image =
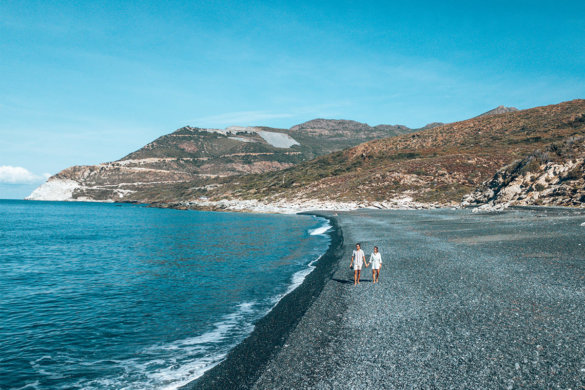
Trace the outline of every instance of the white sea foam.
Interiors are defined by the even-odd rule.
[[[298,271],[291,276],[291,281],[285,293],[279,295],[273,298],[272,303],[273,301],[274,306],[284,297],[301,285],[305,279],[315,268],[315,263],[322,258],[323,255],[321,255],[310,262],[305,269]],[[327,219],[324,224],[314,229],[311,229],[308,231],[310,235],[325,235],[332,227]]]
[[[326,221],[323,225],[314,229],[309,230],[309,234],[312,235],[323,235],[331,229],[332,227],[329,222],[330,221]]]
[[[303,283],[304,279],[315,269],[315,264],[322,256],[322,255],[317,258],[313,260],[309,263],[305,269],[295,272],[292,277],[290,285],[288,287],[286,292],[278,297],[278,299],[274,302],[277,303],[285,296],[294,290]],[[332,227],[327,219],[324,224],[314,229],[311,229],[308,231],[310,235],[325,235]]]
[[[13,390],[34,390],[39,389],[40,382],[37,380],[38,381],[30,382],[26,383],[23,387],[17,388]]]
[[[206,371],[218,364],[225,358],[227,351],[235,346],[235,343],[229,346],[226,350],[211,352],[210,347],[222,341],[228,336],[233,337],[235,332],[243,336],[251,333],[254,327],[249,319],[250,315],[254,313],[255,302],[245,302],[240,304],[235,312],[228,315],[214,325],[214,329],[199,336],[176,341],[168,344],[151,347],[149,351],[154,352],[162,350],[167,351],[177,351],[173,353],[181,354],[175,359],[179,360],[181,356],[187,356],[209,351],[202,357],[186,364],[182,363],[169,365],[151,371],[151,367],[145,370],[146,375],[151,379],[152,383],[156,383],[158,388],[169,390],[173,390],[183,386],[202,375]]]
[[[286,291],[281,298],[287,295],[294,290],[303,283],[304,279],[315,269],[315,264],[322,256],[322,255],[317,258],[309,263],[305,269],[298,271],[293,275],[291,279],[291,283]]]
[[[581,226],[585,226],[585,222],[584,222],[579,225]]]
[[[221,362],[233,347],[253,330],[253,321],[259,316],[255,309],[256,302],[245,302],[240,304],[234,312],[225,316],[215,324],[212,330],[197,336],[149,347],[139,353],[140,358],[134,358],[107,362],[115,362],[124,373],[117,377],[101,378],[89,381],[83,379],[76,383],[75,387],[87,389],[116,389],[135,390],[149,388],[169,390],[175,390],[198,378],[205,372]],[[234,339],[231,343],[225,344],[227,338]],[[154,357],[150,360],[144,358],[149,355]],[[102,360],[90,364],[102,364]],[[81,362],[71,362],[78,366]]]

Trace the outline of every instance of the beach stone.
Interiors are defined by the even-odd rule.
[[[528,208],[520,209],[511,208],[495,213],[474,213],[469,210],[384,211],[364,210],[338,213],[336,219],[343,233],[343,252],[334,266],[334,274],[285,340],[286,348],[279,349],[264,367],[260,367],[253,389],[377,389],[564,388],[581,389],[585,384],[585,255],[581,246],[585,240],[580,224],[585,214],[584,210]],[[349,262],[355,242],[361,242],[367,255],[378,244],[383,260],[379,283],[372,284],[371,268],[362,270],[362,283],[354,287]]]

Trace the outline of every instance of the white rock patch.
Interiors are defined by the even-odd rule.
[[[287,134],[273,132],[263,131],[256,131],[266,142],[275,147],[282,148],[289,148],[294,145],[299,145],[299,143]]]
[[[34,190],[29,196],[24,199],[29,200],[61,201],[73,200],[72,195],[74,190],[80,187],[79,183],[72,180],[62,179],[49,179],[49,180]]]
[[[256,142],[252,139],[240,137],[232,136],[227,138],[243,142]]]

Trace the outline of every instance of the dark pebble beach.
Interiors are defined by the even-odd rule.
[[[514,389],[585,389],[585,225],[585,210],[554,208],[522,208],[487,214],[474,214],[467,210],[394,211],[365,210],[324,214],[334,222],[331,247],[301,286],[282,299],[271,312],[257,323],[253,333],[227,356],[226,360],[186,387],[196,389]],[[349,268],[351,253],[357,241],[369,257],[374,245],[379,246],[383,261],[379,283],[372,284],[371,268],[363,269],[360,286],[353,286],[353,273]]]

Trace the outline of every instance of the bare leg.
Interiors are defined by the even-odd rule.
[[[376,271],[376,282],[380,281],[379,280],[379,274],[380,270],[378,268]]]
[[[358,270],[354,270],[354,285],[356,285],[357,284],[358,276],[357,277],[358,273]]]
[[[361,270],[358,270],[357,273],[357,284],[360,284]]]
[[[376,283],[376,279],[375,276],[376,270],[374,269],[372,269],[372,282],[375,283]]]

